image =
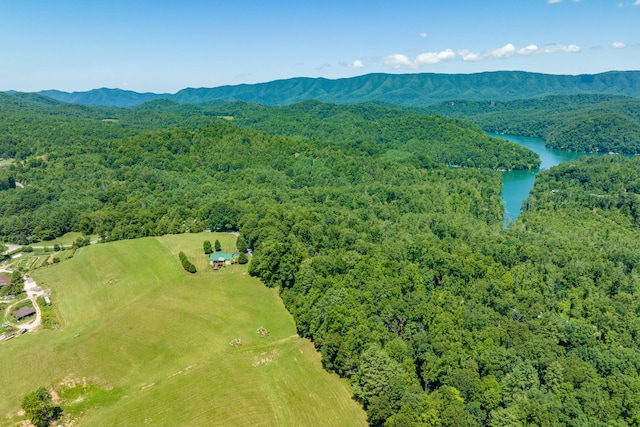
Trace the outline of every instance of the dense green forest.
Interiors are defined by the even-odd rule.
[[[166,99],[181,103],[197,104],[220,100],[231,101],[243,101],[273,106],[293,104],[308,100],[317,100],[322,102],[350,104],[379,101],[405,106],[424,107],[444,101],[458,99],[477,101],[489,100],[500,101],[535,98],[550,95],[603,94],[640,97],[639,71],[614,71],[591,75],[555,75],[515,71],[499,71],[468,74],[443,74],[429,73],[407,74],[391,74],[379,73],[333,80],[322,78],[294,78],[255,84],[247,84],[209,88],[187,88],[173,94],[140,93],[116,89],[97,89],[85,92],[42,91],[41,94],[63,101],[88,105],[119,106],[133,106],[157,99]]]
[[[71,106],[40,97],[4,94],[0,128],[0,156],[17,159],[3,173],[25,186],[0,191],[0,235],[8,242],[24,243],[55,237],[73,229],[110,240],[203,230],[238,230],[253,254],[248,270],[269,286],[278,287],[285,305],[294,316],[299,334],[312,340],[321,353],[324,367],[348,379],[372,426],[631,426],[640,424],[640,234],[640,160],[612,156],[584,159],[541,172],[519,220],[503,230],[500,175],[491,162],[476,168],[450,168],[448,159],[433,155],[450,141],[469,158],[477,156],[478,144],[502,162],[521,160],[520,152],[489,138],[469,123],[373,105],[342,107],[312,103],[272,109],[242,103],[183,106],[162,100],[129,110]]]
[[[572,96],[552,96],[541,98],[505,102],[487,101],[483,102],[451,101],[439,104],[425,109],[428,113],[467,119],[477,124],[489,132],[502,133],[543,138],[549,148],[578,152],[612,152],[626,154],[640,154],[640,99],[621,96],[603,95],[574,95]]]
[[[477,199],[477,207],[451,190],[462,185],[447,183],[465,175],[482,177],[487,174],[473,170],[453,171],[424,155],[412,155],[412,146],[402,150],[356,141],[349,145],[328,140],[318,141],[303,137],[271,136],[263,132],[239,129],[227,120],[199,114],[197,118],[183,120],[191,125],[202,120],[209,123],[195,129],[180,127],[161,128],[157,123],[181,120],[179,115],[163,115],[156,110],[112,111],[93,110],[86,107],[61,105],[42,113],[9,113],[3,115],[5,133],[0,141],[0,156],[15,156],[19,161],[8,169],[14,180],[25,184],[24,190],[2,193],[0,235],[10,242],[23,242],[51,238],[72,230],[101,235],[106,240],[212,228],[216,230],[236,229],[245,204],[263,203],[264,196],[272,203],[282,203],[301,191],[309,197],[319,188],[330,193],[315,196],[326,205],[331,197],[346,197],[343,187],[367,184],[357,196],[363,206],[367,206],[371,197],[391,202],[397,198],[416,199],[410,203],[424,203],[421,192],[433,193],[432,204],[457,203],[456,209],[463,211],[471,209],[486,220],[498,220],[501,215],[499,201],[499,176],[491,175],[490,185],[459,189]],[[122,114],[122,119],[99,119],[106,114]],[[410,190],[411,183],[434,188]],[[451,135],[465,135],[465,129],[452,130]],[[476,131],[469,136],[487,138]],[[435,186],[434,181],[443,181],[442,186]],[[467,141],[472,148],[475,141]]]
[[[269,108],[246,108],[247,104],[226,104],[219,107],[221,114],[231,107],[238,126],[262,130],[275,134],[304,136],[318,141],[330,141],[344,146],[355,144],[368,150],[371,154],[385,151],[387,156],[411,156],[415,158],[453,166],[490,168],[498,170],[527,169],[538,167],[540,162],[536,154],[514,143],[489,137],[473,124],[458,120],[448,120],[441,117],[408,112],[402,109],[378,106],[371,104],[349,105],[326,104],[315,101],[308,101],[290,106]]]
[[[281,286],[284,301],[295,316],[301,334],[311,337],[322,352],[324,366],[350,378],[374,425],[569,425],[574,426],[635,425],[639,422],[640,354],[638,346],[639,309],[637,272],[640,255],[638,240],[640,177],[638,160],[604,156],[571,163],[543,172],[520,220],[504,233],[492,226],[449,213],[435,217],[427,211],[400,214],[384,239],[373,240],[365,252],[360,246],[327,242],[323,248],[308,243],[305,233],[299,234],[296,220],[274,232],[275,238],[259,241],[260,249],[251,264],[251,271],[271,284]],[[254,245],[253,233],[265,233],[260,222],[242,229]],[[280,265],[273,261],[280,252]],[[278,224],[286,224],[286,214]]]

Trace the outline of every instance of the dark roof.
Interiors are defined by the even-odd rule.
[[[28,306],[20,308],[12,313],[13,317],[14,317],[19,320],[25,317],[35,314],[36,312],[34,308],[29,306]]]
[[[11,284],[11,280],[5,275],[0,275],[0,287],[3,286],[5,286]]]

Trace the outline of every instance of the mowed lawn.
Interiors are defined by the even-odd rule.
[[[57,330],[40,330],[0,344],[0,425],[16,425],[22,396],[42,385],[58,390],[65,413],[77,421],[74,425],[101,426],[179,425],[192,426],[348,426],[366,425],[365,414],[353,400],[346,382],[322,370],[319,355],[310,342],[296,336],[293,319],[283,306],[278,294],[247,274],[246,266],[233,265],[211,272],[202,249],[203,240],[220,240],[223,251],[234,251],[235,237],[225,233],[201,233],[106,243],[83,248],[71,259],[32,274],[37,283],[52,290],[52,300],[62,327]],[[199,270],[193,276],[183,270],[177,257],[182,249]],[[260,326],[270,331],[268,336],[258,336]],[[230,346],[233,340],[240,340],[242,345]]]

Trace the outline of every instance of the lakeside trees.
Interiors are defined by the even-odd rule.
[[[501,133],[542,138],[549,148],[580,152],[612,152],[626,154],[640,154],[640,100],[630,97],[607,95],[584,95],[550,96],[537,99],[529,99],[506,102],[490,101],[477,102],[459,101],[442,103],[425,109],[426,112],[467,119],[477,124],[487,131]]]
[[[522,219],[504,232],[452,212],[425,227],[397,220],[390,239],[385,240],[382,233],[368,245],[330,244],[301,257],[293,282],[287,272],[295,265],[301,239],[296,227],[274,231],[274,238],[263,238],[251,270],[273,286],[281,286],[284,302],[294,315],[301,335],[310,337],[321,351],[325,367],[351,379],[357,399],[365,405],[372,425],[393,425],[401,419],[411,420],[408,425],[499,425],[509,420],[524,425],[605,425],[611,420],[633,426],[637,411],[639,347],[635,338],[638,287],[639,237],[635,209],[638,161],[614,157],[586,159],[543,172]],[[259,224],[242,230],[250,238],[262,228]],[[296,225],[284,215],[278,223]],[[319,235],[330,233],[327,224]]]

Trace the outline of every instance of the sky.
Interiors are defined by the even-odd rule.
[[[313,0],[233,0],[217,1],[113,0],[101,2],[89,0],[0,0],[0,91],[14,90],[29,92],[44,90],[83,91],[105,87],[145,92],[174,93],[186,87],[210,87],[264,82],[295,77],[345,78],[372,73],[471,73],[502,70],[516,70],[555,74],[592,74],[614,70],[640,70],[640,0]]]

